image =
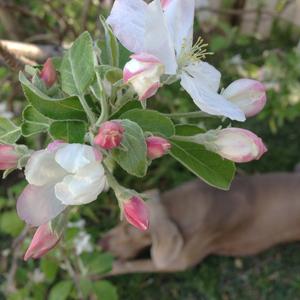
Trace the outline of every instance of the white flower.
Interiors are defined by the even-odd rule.
[[[234,120],[245,121],[245,115],[236,105],[230,102],[218,93],[221,76],[220,72],[208,63],[202,61],[205,57],[205,52],[202,40],[198,40],[194,46],[192,45],[195,4],[195,0],[171,0],[165,1],[155,0],[148,5],[142,0],[115,0],[111,14],[107,21],[112,27],[115,34],[122,44],[129,50],[135,53],[147,53],[155,56],[158,60],[164,64],[166,75],[173,75],[180,79],[182,87],[189,93],[197,106],[203,111],[213,115],[222,115]]]
[[[101,155],[91,146],[76,144],[67,144],[54,142],[48,146],[46,150],[37,151],[32,155],[27,164],[25,170],[25,175],[29,184],[20,196],[17,203],[17,210],[20,217],[27,223],[35,226],[39,226],[46,223],[57,216],[69,205],[79,205],[89,203],[95,200],[99,194],[103,191],[106,181],[103,167],[101,163]]]
[[[74,240],[74,243],[76,251],[76,255],[80,255],[84,252],[92,252],[93,250],[93,246],[91,242],[91,236],[85,232],[81,230]]]

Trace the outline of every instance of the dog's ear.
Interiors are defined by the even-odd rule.
[[[151,254],[152,259],[156,267],[164,269],[172,263],[179,255],[183,247],[183,238],[178,228],[174,222],[170,220],[161,203],[157,202],[151,208],[151,213],[150,232],[152,241]]]

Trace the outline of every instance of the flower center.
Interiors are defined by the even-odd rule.
[[[205,40],[201,37],[199,37],[194,45],[190,48],[185,39],[183,43],[181,52],[178,58],[178,63],[180,70],[188,65],[196,63],[205,60],[208,55],[212,55],[215,53],[211,52],[208,52],[207,49],[208,44],[203,41]]]

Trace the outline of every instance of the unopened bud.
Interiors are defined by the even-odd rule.
[[[108,121],[103,123],[99,129],[98,133],[94,140],[94,143],[104,149],[113,149],[119,146],[121,143],[123,136],[123,134],[125,130],[121,123],[117,121]]]
[[[146,53],[137,54],[131,55],[131,60],[125,65],[123,73],[123,79],[125,83],[131,83],[134,89],[138,95],[141,101],[145,100],[155,95],[157,91],[160,87],[160,78],[164,71],[164,67],[160,60],[154,56]]]
[[[54,232],[52,230],[49,223],[48,223],[38,227],[33,237],[29,247],[26,252],[24,258],[25,261],[29,260],[30,258],[37,259],[41,257],[47,253],[56,246],[60,239],[60,236],[59,236]]]
[[[200,139],[205,140],[205,135],[207,135],[207,140],[203,143],[207,149],[213,151],[217,153],[222,157],[238,163],[242,163],[260,159],[263,154],[268,150],[261,139],[253,133],[251,131],[239,128],[227,128],[221,130],[211,131],[201,136],[200,134]]]
[[[167,153],[170,150],[171,146],[170,142],[167,140],[163,138],[155,136],[151,136],[146,139],[147,149],[147,156],[151,159],[153,160],[161,157]]]
[[[40,73],[40,78],[44,81],[45,85],[49,88],[50,87],[56,82],[57,78],[57,74],[51,58],[48,58],[43,67]]]
[[[246,117],[251,117],[256,115],[261,112],[264,107],[266,103],[266,90],[264,85],[258,81],[249,79],[239,79],[230,84],[222,93],[224,97],[230,101],[235,104],[245,113]]]
[[[20,156],[16,151],[15,146],[12,145],[0,144],[0,170],[5,170],[17,167],[18,161],[20,157]]]
[[[124,215],[127,221],[132,225],[138,229],[144,231],[148,229],[149,227],[149,222],[150,216],[148,208],[145,203],[141,198],[137,196],[133,196],[128,200],[123,202],[123,209]]]

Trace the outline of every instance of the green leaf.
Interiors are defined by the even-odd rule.
[[[51,122],[51,120],[47,118],[40,113],[33,107],[29,105],[24,109],[23,114],[23,122],[21,127],[22,131],[22,135],[26,137],[39,133],[47,131]]]
[[[93,290],[93,284],[91,280],[87,278],[81,278],[79,283],[80,289],[83,295],[84,300],[85,299],[88,299],[88,297]]]
[[[148,131],[157,134],[167,137],[171,137],[175,134],[175,130],[174,125],[170,119],[164,116],[158,112],[151,110],[135,109],[128,111],[121,115],[120,119],[128,119],[137,123],[144,131]]]
[[[51,119],[56,120],[86,120],[86,115],[82,107],[78,98],[74,96],[66,98],[58,99],[51,98],[43,93],[34,86],[25,76],[21,71],[19,77],[25,96],[31,105],[38,111],[45,116]]]
[[[117,148],[112,151],[112,158],[126,171],[130,174],[139,177],[143,177],[146,175],[147,167],[147,149],[145,140],[143,132],[139,125],[129,120],[121,120],[122,124],[125,129],[122,141],[122,147]]]
[[[40,267],[46,278],[49,282],[53,282],[54,281],[59,270],[59,266],[57,261],[53,259],[44,257],[41,260]]]
[[[215,187],[225,190],[229,189],[236,170],[234,163],[224,159],[217,154],[206,150],[203,146],[195,143],[171,140],[172,146],[170,153],[171,155],[189,170],[208,184]],[[194,135],[199,133],[203,133],[203,129],[192,125],[180,125],[176,127],[176,135],[187,136]]]
[[[109,120],[119,119],[121,115],[130,110],[137,109],[141,109],[142,107],[140,101],[130,101],[128,102],[122,106],[110,116]]]
[[[1,213],[0,220],[0,232],[2,232],[10,235],[14,237],[18,236],[21,232],[24,226],[24,224],[20,219],[15,211],[9,211]]]
[[[113,257],[112,255],[108,253],[104,253],[94,252],[95,253],[83,254],[81,256],[82,260],[84,264],[87,269],[89,274],[100,274],[108,272],[112,269]]]
[[[108,281],[106,281],[102,280],[104,281],[99,281],[94,283],[93,285],[93,289],[98,299],[105,300],[118,300],[118,296],[116,287],[111,283]]]
[[[83,95],[88,87],[92,82],[94,78],[94,63],[93,42],[91,37],[88,32],[83,32],[79,37],[73,44],[71,48],[64,55],[60,70],[62,83],[62,87],[63,91],[69,95]]]
[[[49,132],[53,139],[62,140],[69,143],[84,143],[84,139],[87,128],[86,123],[85,123],[81,121],[54,121],[50,126]]]
[[[65,300],[70,298],[68,297],[72,289],[73,284],[71,280],[66,280],[58,283],[52,287],[52,288],[49,295],[49,300]]]
[[[111,29],[106,22],[106,21],[103,16],[100,16],[100,21],[104,29],[105,33],[105,50],[108,60],[109,65],[118,67],[119,65],[119,45],[117,40]]]
[[[0,118],[0,143],[9,144],[13,144],[20,138],[21,134],[21,128],[17,126],[11,121],[5,118],[1,117]]]
[[[176,125],[176,135],[181,136],[192,136],[197,134],[204,133],[205,131],[205,130],[194,125],[186,124],[184,125]]]

